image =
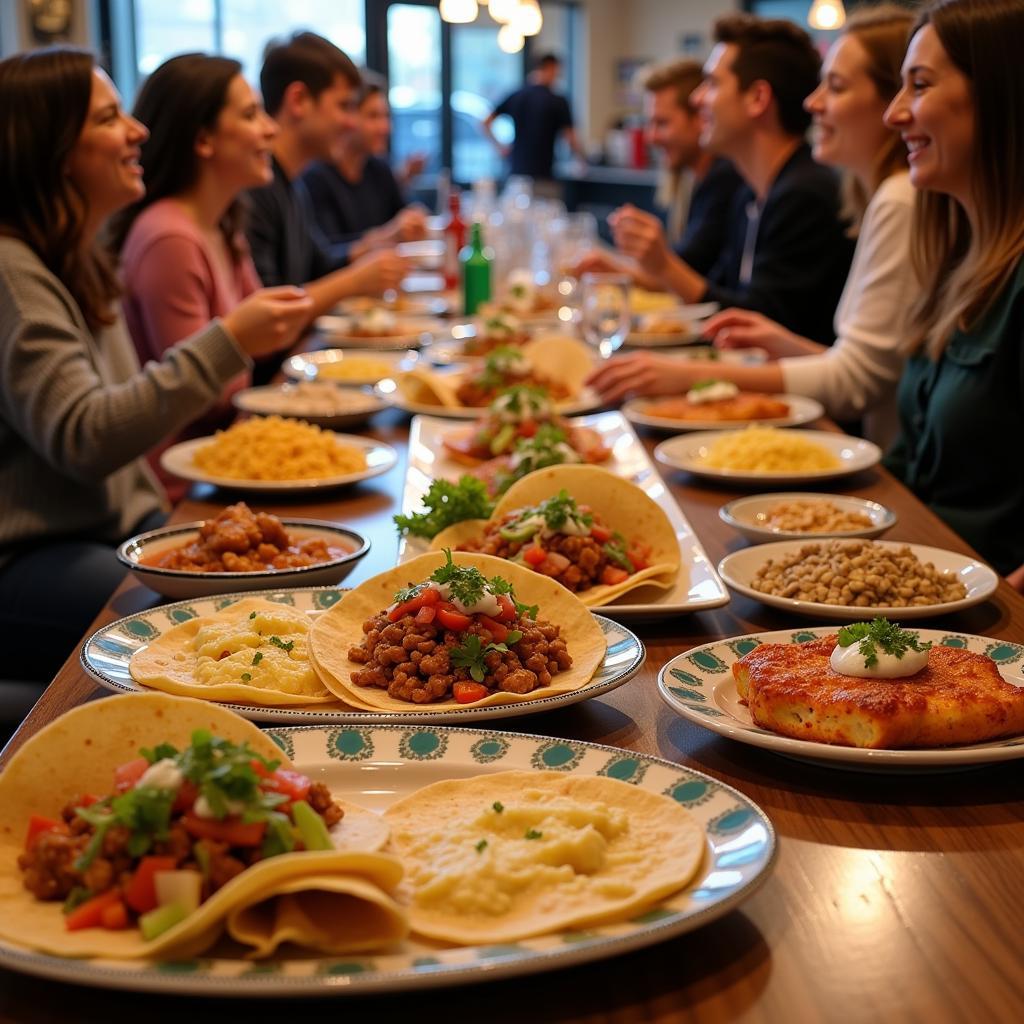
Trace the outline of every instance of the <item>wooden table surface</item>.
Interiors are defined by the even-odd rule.
[[[736,596],[725,608],[633,626],[647,646],[647,663],[630,684],[574,707],[515,720],[518,731],[611,744],[665,758],[735,786],[762,806],[775,825],[781,843],[773,875],[745,904],[720,920],[672,941],[608,961],[516,980],[356,1000],[203,1002],[79,988],[0,971],[0,1019],[21,1021],[213,1019],[314,1019],[354,1012],[360,1019],[486,1021],[780,1021],[1018,1021],[1024,1018],[1024,943],[1020,929],[1024,887],[1024,789],[1020,761],[973,770],[927,774],[869,774],[809,765],[722,738],[676,716],[656,695],[657,670],[671,657],[697,644],[748,632],[810,624]],[[394,564],[397,541],[390,520],[400,496],[405,470],[404,458],[394,470],[376,480],[310,500],[260,502],[272,511],[336,520],[370,536],[373,549],[347,582],[356,583]],[[877,468],[840,483],[835,490],[879,500],[899,513],[899,524],[885,536],[965,552],[970,549],[887,473]],[[682,474],[664,475],[713,562],[746,543],[717,517],[718,506],[737,493],[714,489]],[[1002,582],[992,601],[941,621],[941,628],[1019,641],[1024,640],[1024,599]],[[101,693],[79,667],[77,651],[62,669],[4,753],[6,757],[30,735],[68,709]],[[151,606],[157,597],[139,584],[125,582],[96,624]],[[177,521],[201,518],[222,508],[225,498],[208,489],[202,500],[189,499],[174,513]],[[404,449],[408,422],[387,412],[369,432]]]

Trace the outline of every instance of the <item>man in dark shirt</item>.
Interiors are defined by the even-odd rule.
[[[483,127],[504,157],[509,158],[511,175],[525,175],[544,182],[553,180],[554,146],[559,137],[564,135],[574,153],[585,161],[585,154],[576,136],[568,100],[552,91],[561,71],[561,61],[553,54],[546,54],[539,59],[527,85],[505,98],[483,122]],[[513,120],[516,135],[510,148],[499,146],[490,129],[495,118],[503,113]]]
[[[810,121],[802,100],[816,87],[820,60],[807,34],[790,22],[734,15],[715,22],[717,43],[705,65],[705,79],[692,96],[704,123],[701,139],[703,147],[731,159],[746,184],[733,199],[725,247],[705,276],[670,250],[658,219],[627,205],[609,217],[617,247],[638,261],[643,269],[688,302],[712,301],[760,311],[801,335],[829,345],[835,338],[832,320],[849,268],[853,245],[840,222],[838,184],[832,172],[814,162],[803,139]]]
[[[421,206],[407,204],[386,157],[391,131],[390,115],[384,81],[371,73],[364,71],[355,127],[344,135],[328,161],[316,160],[303,172],[297,184],[299,193],[306,202],[312,234],[319,245],[337,258],[355,259],[371,250],[426,238],[426,214]]]
[[[340,135],[353,127],[354,97],[361,81],[357,70],[345,53],[318,35],[304,31],[267,48],[260,80],[266,109],[277,122],[279,131],[272,143],[273,182],[249,193],[251,207],[247,234],[255,265],[264,285],[302,285],[313,300],[314,317],[326,311],[343,298],[354,295],[377,294],[397,287],[403,274],[403,262],[393,250],[383,250],[367,255],[349,267],[316,244],[311,234],[306,212],[293,184],[299,173],[315,158],[327,156]]]

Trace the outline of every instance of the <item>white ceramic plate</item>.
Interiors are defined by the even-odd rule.
[[[319,426],[334,429],[350,428],[363,423],[371,416],[385,408],[385,403],[368,391],[352,387],[341,387],[324,382],[299,381],[301,382],[248,388],[233,395],[233,404],[240,410],[257,415],[279,415],[284,417],[301,419]],[[318,401],[312,402],[303,395],[302,387],[313,387],[328,390],[332,412],[323,411],[326,406]]]
[[[366,460],[366,468],[357,472],[328,477],[291,481],[230,479],[211,476],[195,465],[193,457],[196,450],[212,441],[211,437],[199,438],[176,444],[162,453],[161,463],[166,470],[187,480],[213,484],[224,488],[257,492],[311,491],[354,483],[380,475],[391,469],[398,462],[398,454],[392,446],[372,439],[355,435],[335,434],[336,439],[341,443],[363,449]]]
[[[885,506],[873,501],[851,496],[814,492],[777,492],[740,498],[721,506],[718,517],[756,544],[785,540],[810,540],[826,537],[833,537],[849,539],[878,537],[897,522],[897,514]],[[781,502],[829,501],[844,513],[859,513],[871,519],[871,525],[849,531],[800,532],[771,529],[764,525],[767,513]]]
[[[383,400],[396,407],[411,414],[469,420],[479,419],[486,410],[486,407],[448,407],[411,401],[399,391],[393,379],[381,381],[374,389],[375,394]],[[602,402],[596,392],[589,388],[584,388],[575,399],[560,402],[555,405],[557,412],[563,415],[573,415],[599,408]]]
[[[889,541],[877,541],[873,543],[895,551],[907,545],[922,564],[932,562],[937,570],[952,572],[966,586],[967,596],[961,600],[924,606],[902,607],[879,606],[871,607],[853,607],[804,601],[761,593],[751,588],[750,583],[757,571],[770,559],[777,559],[798,550],[812,541],[806,539],[768,543],[736,551],[722,559],[718,567],[720,575],[733,590],[769,606],[803,616],[838,621],[855,621],[859,618],[881,616],[895,620],[930,618],[966,609],[982,602],[993,594],[1000,578],[988,565],[956,553],[933,547]]]
[[[282,518],[282,525],[293,540],[323,538],[327,543],[352,548],[348,553],[329,562],[309,566],[253,572],[193,572],[142,565],[141,560],[197,540],[201,522],[170,525],[140,534],[121,544],[116,553],[119,561],[142,583],[157,593],[173,599],[191,599],[229,593],[244,587],[250,590],[278,589],[288,586],[320,586],[340,583],[370,549],[370,541],[356,532],[332,523],[306,519]]]
[[[832,453],[840,463],[836,468],[824,470],[782,472],[778,473],[727,470],[707,467],[703,461],[711,445],[724,435],[722,431],[708,431],[682,435],[668,439],[657,446],[655,456],[661,463],[705,478],[737,485],[766,485],[784,486],[837,479],[874,466],[881,459],[881,450],[872,442],[842,434],[823,431],[801,431],[798,436],[817,443]]]
[[[327,784],[335,796],[379,811],[432,782],[509,770],[559,771],[581,776],[606,775],[675,799],[694,815],[705,834],[705,855],[697,875],[684,890],[627,921],[561,932],[508,944],[449,948],[408,940],[390,954],[257,960],[211,956],[182,963],[160,964],[102,959],[79,960],[43,955],[10,943],[0,943],[0,965],[24,973],[97,987],[204,996],[302,996],[339,997],[456,985],[533,974],[607,958],[652,945],[692,930],[727,914],[752,895],[767,878],[776,854],[776,833],[764,812],[740,792],[708,776],[653,757],[587,742],[475,729],[375,725],[357,728],[278,728],[269,733],[300,770]]]
[[[282,365],[282,370],[286,376],[294,380],[320,380],[347,387],[357,387],[376,384],[380,380],[412,368],[418,360],[418,354],[412,351],[396,352],[362,349],[325,349],[292,355]],[[360,372],[349,378],[331,377],[331,367],[343,367],[355,365]],[[359,364],[368,360],[369,373],[363,372]],[[372,366],[380,366],[380,372],[372,370]]]
[[[609,412],[576,419],[574,423],[596,430],[612,453],[611,459],[602,466],[638,486],[662,507],[673,526],[680,546],[681,566],[673,588],[641,587],[596,610],[617,619],[654,618],[719,607],[729,602],[728,594],[684,514],[652,464],[643,446],[621,413]],[[449,421],[419,416],[413,420],[410,431],[407,473],[401,511],[406,514],[422,509],[421,500],[434,478],[456,480],[470,469],[446,456],[442,436],[453,427]],[[428,550],[426,540],[405,536],[399,543],[399,560],[404,561]]]
[[[1024,735],[967,746],[924,750],[874,750],[837,746],[785,737],[755,725],[746,706],[740,700],[732,673],[732,664],[761,643],[801,643],[836,632],[833,626],[750,634],[707,644],[675,657],[662,668],[657,681],[660,695],[676,713],[707,729],[737,741],[832,767],[866,771],[908,771],[915,772],[963,768],[1024,757]],[[994,658],[1005,681],[1024,687],[1023,646],[983,637],[932,630],[919,630],[922,640],[966,649]]]
[[[377,337],[350,334],[352,318],[346,316],[324,315],[316,319],[314,326],[317,331],[326,336],[332,345],[349,348],[371,348],[377,350],[387,350],[415,348],[430,341],[434,333],[443,330],[442,322],[436,318],[403,316],[396,317],[401,330],[400,334]]]
[[[342,300],[331,312],[338,315],[364,314],[375,308],[381,308],[396,316],[433,317],[446,315],[449,307],[448,301],[443,297],[416,297],[401,295],[398,304],[398,308],[381,300],[359,297]]]
[[[734,430],[752,424],[780,427],[790,427],[812,422],[824,414],[823,406],[815,400],[804,396],[780,394],[771,397],[787,402],[790,410],[789,415],[783,418],[729,421],[672,419],[654,415],[647,411],[651,400],[646,398],[633,398],[624,403],[621,410],[632,423],[662,431],[711,431]]]
[[[645,658],[645,647],[631,631],[611,620],[595,616],[607,640],[606,657],[590,682],[579,690],[512,704],[476,708],[456,705],[443,712],[422,713],[411,704],[408,712],[367,712],[351,708],[341,702],[293,709],[235,704],[223,704],[251,721],[302,724],[456,723],[511,718],[564,707],[606,693],[631,679],[639,670]],[[82,646],[81,661],[86,671],[103,686],[116,692],[139,692],[145,690],[130,677],[129,664],[132,654],[171,628],[198,616],[211,614],[251,593],[237,593],[181,602],[130,615],[95,631]],[[285,604],[316,616],[335,604],[344,592],[336,588],[289,588],[259,594],[263,598]]]

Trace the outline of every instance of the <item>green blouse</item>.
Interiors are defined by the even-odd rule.
[[[898,397],[901,432],[885,459],[885,465],[1004,576],[1024,563],[1024,459],[1019,446],[1024,439],[1024,259],[1020,260],[1007,286],[976,328],[968,332],[955,331],[938,362],[919,352],[908,360],[900,384]]]

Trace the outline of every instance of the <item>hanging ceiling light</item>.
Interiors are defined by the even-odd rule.
[[[490,18],[499,23],[507,23],[512,20],[519,5],[519,0],[490,0],[489,7]]]
[[[521,0],[508,24],[513,26],[524,36],[533,36],[539,32],[543,23],[543,17],[537,0]]]
[[[478,14],[478,5],[477,0],[440,0],[440,14],[443,20],[450,23],[469,23],[475,20]]]
[[[498,47],[504,52],[511,54],[521,51],[524,45],[524,37],[513,24],[503,24],[499,30],[497,36]]]
[[[840,28],[846,22],[846,13],[842,0],[814,0],[808,15],[808,23],[812,28],[826,31]]]

